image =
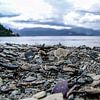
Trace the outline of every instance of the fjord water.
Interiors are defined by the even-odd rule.
[[[72,47],[70,46],[77,46],[75,47],[82,45],[84,45],[92,47],[96,46],[100,46],[100,37],[98,36],[99,37],[95,36],[33,36],[29,37],[0,37],[0,43],[9,43],[20,44],[24,44],[35,45],[33,44],[37,45],[42,44],[51,45],[55,45],[61,43],[63,45],[68,46]]]

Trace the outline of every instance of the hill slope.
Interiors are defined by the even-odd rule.
[[[11,29],[7,29],[2,25],[0,23],[0,36],[18,36],[18,34],[13,33]]]

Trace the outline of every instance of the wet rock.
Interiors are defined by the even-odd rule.
[[[42,59],[39,55],[35,55],[34,59],[37,64],[42,64],[43,60]]]
[[[15,90],[13,91],[12,91],[10,95],[10,99],[14,100],[19,99],[19,96],[17,95],[20,95],[20,91],[19,90]]]
[[[44,69],[49,71],[50,70],[56,70],[57,71],[58,70],[56,66],[52,66],[46,65],[45,64]]]
[[[18,65],[13,64],[9,64],[1,63],[0,61],[0,65],[1,67],[5,67],[5,68],[13,70],[18,68]]]
[[[89,76],[84,76],[80,78],[77,80],[78,85],[79,84],[89,84],[93,82],[93,79]]]
[[[4,51],[2,50],[4,49],[0,47],[0,52]]]
[[[93,50],[98,51],[100,52],[100,47],[94,47]]]
[[[46,91],[42,91],[34,95],[33,96],[33,97],[38,99],[42,98],[46,96]]]
[[[5,84],[7,85],[3,85],[0,89],[0,90],[2,93],[6,93],[15,89],[16,89],[16,88],[15,84]]]
[[[36,77],[30,76],[25,79],[22,80],[26,82],[31,82],[36,80]]]
[[[0,53],[1,58],[2,57],[6,57],[7,56],[3,53]]]
[[[30,61],[31,60],[34,58],[34,52],[33,54],[32,50],[27,50],[29,51],[26,51],[24,55],[25,55],[26,60]]]
[[[96,74],[99,75],[100,75],[100,68],[99,66],[96,70]],[[100,60],[99,59],[99,61],[100,61]]]
[[[64,97],[66,97],[68,90],[68,84],[66,80],[61,80],[63,81],[59,81],[54,87],[53,86],[52,93],[62,93]]]
[[[19,67],[23,70],[30,70],[31,69],[31,65],[27,63],[23,62],[21,66]]]
[[[3,85],[3,81],[1,77],[0,78],[0,86]]]
[[[41,100],[63,100],[63,96],[62,93],[56,93],[58,94],[53,94],[49,96],[48,96],[45,98]]]
[[[69,96],[68,99],[69,100],[74,100],[75,98],[73,94]]]

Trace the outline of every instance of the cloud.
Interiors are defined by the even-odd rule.
[[[0,1],[1,2],[2,1],[1,5],[2,5],[1,9],[2,7],[1,13],[5,8],[5,12],[8,12],[9,14],[9,11],[12,12],[20,13],[22,18],[23,15],[23,18],[29,18],[30,17],[34,19],[42,19],[44,17],[50,17],[48,16],[52,15],[52,6],[51,6],[47,3],[42,0],[5,0],[5,2],[3,2],[3,0]],[[8,10],[9,9],[11,10]]]
[[[83,27],[96,29],[100,29],[100,10],[100,0],[64,0],[28,0],[0,0],[0,15],[1,13],[0,21],[1,23],[6,24],[12,27],[19,28],[21,27],[21,24],[23,24],[22,27],[27,27],[31,26],[33,27],[38,26],[37,24],[41,25],[46,27],[47,24],[51,26],[51,25],[54,26],[67,25],[72,25],[79,26]],[[24,23],[20,22],[23,21]],[[17,15],[19,16],[14,16]]]
[[[0,13],[0,18],[5,17],[15,17],[20,15],[18,14],[4,14]]]
[[[79,26],[87,28],[98,29],[100,29],[100,27],[97,26],[100,26],[100,23],[98,23],[96,22],[99,21],[100,22],[100,9],[99,11],[100,7],[99,4],[100,6],[100,0],[87,0],[89,1],[85,0],[75,0],[77,1],[73,2],[73,10],[72,10],[68,13],[65,14],[63,18],[63,20],[66,25],[72,25]]]

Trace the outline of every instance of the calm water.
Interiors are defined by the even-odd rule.
[[[33,36],[35,37],[31,36],[33,37],[0,37],[0,43],[8,43],[23,44],[30,44],[30,45],[34,44],[38,45],[39,44],[44,44],[45,43],[47,45],[53,45],[61,43],[62,44],[68,46],[75,46],[86,45],[91,47],[96,46],[100,46],[100,37],[92,36]]]

